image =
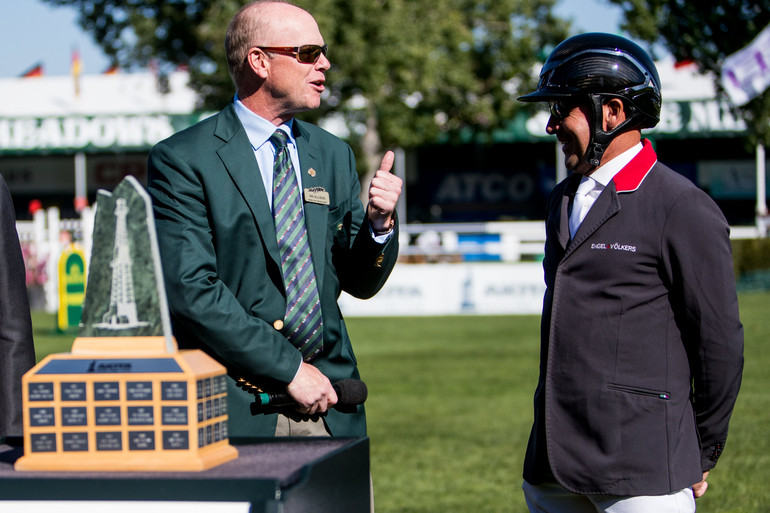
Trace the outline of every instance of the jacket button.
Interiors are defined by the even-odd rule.
[[[278,331],[282,330],[284,326],[284,324],[283,320],[279,319],[273,323],[273,325],[274,329]]]

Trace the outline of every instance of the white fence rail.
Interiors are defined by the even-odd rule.
[[[30,291],[31,307],[41,308],[50,313],[57,312],[59,303],[58,278],[58,264],[61,253],[71,242],[80,245],[86,257],[86,267],[91,253],[95,208],[87,207],[82,211],[80,219],[60,219],[58,208],[54,207],[38,211],[34,214],[32,221],[17,221],[16,226],[25,262],[27,277],[27,286]],[[39,305],[36,298],[37,290],[43,290]]]
[[[523,260],[536,260],[543,254],[545,237],[545,227],[543,221],[521,221],[515,222],[462,223],[442,224],[423,224],[401,225],[400,256],[404,259],[415,262],[458,261],[493,261],[516,262]]]
[[[545,228],[543,221],[517,221],[507,222],[402,225],[400,229],[400,261],[406,263],[443,263],[462,262],[467,263],[498,262],[507,264],[540,261],[544,250]],[[91,251],[95,209],[87,208],[81,212],[81,219],[60,219],[57,207],[36,212],[32,221],[17,221],[17,228],[25,259],[28,289],[42,290],[41,304],[31,305],[52,313],[58,311],[58,263],[61,253],[71,242],[78,244],[83,248],[87,266]],[[754,238],[762,236],[759,229],[754,227],[733,227],[732,238]]]

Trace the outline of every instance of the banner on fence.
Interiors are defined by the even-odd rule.
[[[361,301],[343,293],[340,299],[340,308],[345,316],[404,316],[473,314],[482,315],[515,314],[540,314],[545,288],[541,263],[441,263],[437,264],[397,264],[384,288],[373,298]]]
[[[71,328],[77,328],[80,322],[86,285],[86,276],[85,255],[80,245],[70,244],[62,253],[59,259],[59,294],[58,325],[59,331],[65,331]]]

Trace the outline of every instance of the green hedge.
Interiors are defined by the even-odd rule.
[[[734,270],[738,289],[742,291],[758,290],[765,291],[770,290],[770,237],[760,239],[737,239],[732,241]]]

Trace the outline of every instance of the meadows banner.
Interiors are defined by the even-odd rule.
[[[157,142],[209,116],[212,113],[168,114],[159,114],[98,115],[92,116],[82,115],[39,117],[0,117],[0,155],[19,155],[84,152],[90,153],[126,151],[148,151]],[[745,135],[745,123],[731,114],[729,103],[715,100],[664,102],[659,125],[655,129],[645,132],[658,137],[681,138],[704,137],[736,137]],[[548,115],[545,111],[533,112],[520,112],[505,129],[493,133],[494,143],[542,141],[549,136],[545,133]]]

